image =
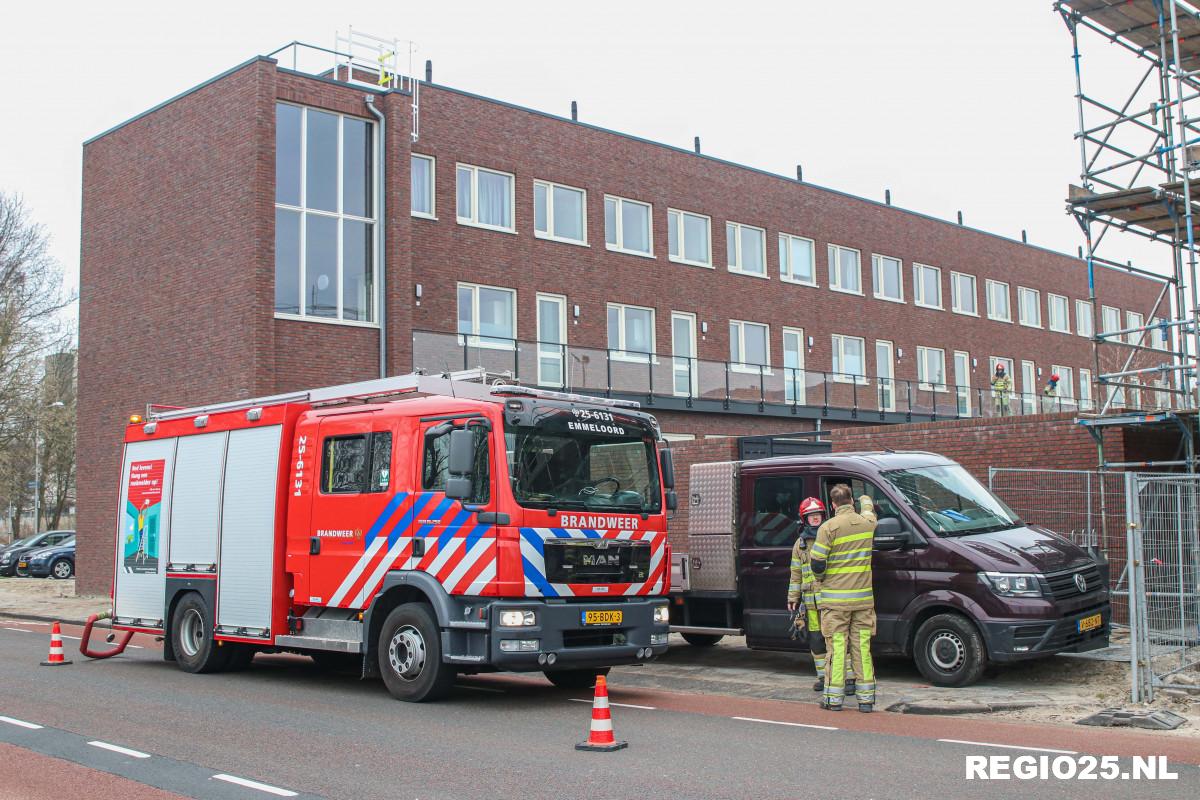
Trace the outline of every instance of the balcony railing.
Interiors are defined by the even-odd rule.
[[[444,371],[481,367],[492,373],[508,375],[523,384],[580,393],[638,399],[646,405],[769,414],[877,419],[890,422],[952,418],[1009,416],[1044,413],[1096,411],[1095,404],[1069,397],[995,392],[990,388],[814,370],[778,365],[763,365],[544,342],[524,341],[495,336],[413,331],[413,368]],[[1155,395],[1148,387],[1142,395]]]

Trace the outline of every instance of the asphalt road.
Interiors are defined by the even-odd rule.
[[[70,667],[44,668],[47,626],[0,620],[0,797],[249,798],[280,796],[343,798],[651,798],[928,798],[1061,797],[1178,799],[1200,794],[1200,741],[1111,730],[1063,728],[851,711],[821,712],[814,703],[612,688],[614,728],[629,748],[615,753],[578,752],[572,746],[586,737],[590,714],[584,693],[556,690],[539,677],[487,676],[465,679],[450,700],[418,706],[392,701],[379,682],[320,672],[307,658],[285,655],[259,656],[246,673],[191,676],[164,662],[152,639],[135,637],[142,648],[108,661],[89,661],[78,654],[75,640],[66,641]],[[1176,780],[965,780],[966,756],[1055,756],[1068,754],[1165,755]],[[46,785],[57,786],[63,794],[45,793]]]

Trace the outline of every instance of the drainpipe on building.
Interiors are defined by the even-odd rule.
[[[374,95],[366,95],[364,99],[368,109],[379,123],[378,154],[377,200],[378,208],[378,267],[379,284],[378,289],[380,300],[378,307],[379,345],[379,378],[387,378],[387,336],[386,289],[387,285],[386,272],[386,197],[387,193],[385,179],[386,147],[386,119],[375,105]]]

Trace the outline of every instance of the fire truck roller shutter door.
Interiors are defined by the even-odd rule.
[[[177,571],[207,571],[208,566],[217,564],[217,540],[220,521],[221,480],[228,434],[221,432],[181,437],[178,444],[172,494],[172,532],[168,562]]]
[[[172,485],[177,438],[130,443],[125,448],[118,521],[114,615],[124,620],[142,620],[141,625],[150,627],[163,618],[165,602],[165,570],[169,539]]]
[[[269,629],[271,622],[272,581],[266,578],[274,573],[275,514],[276,492],[280,460],[281,425],[231,431],[229,440],[224,473],[218,583],[217,626],[253,629]]]

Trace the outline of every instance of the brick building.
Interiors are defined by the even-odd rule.
[[[192,404],[408,372],[482,365],[546,386],[636,398],[650,405],[671,438],[780,432],[996,413],[988,388],[993,365],[1002,359],[1015,379],[1011,413],[1040,411],[1037,395],[1053,371],[1062,375],[1056,408],[1092,402],[1092,321],[1084,264],[1076,258],[771,173],[427,82],[408,90],[380,88],[287,69],[273,59],[259,56],[84,143],[80,321],[78,481],[80,576],[88,591],[108,587],[122,421],[147,403]],[[1123,298],[1122,306],[1098,310],[1094,317],[1110,330],[1160,315],[1160,282],[1108,268],[1098,270],[1099,295]]]

